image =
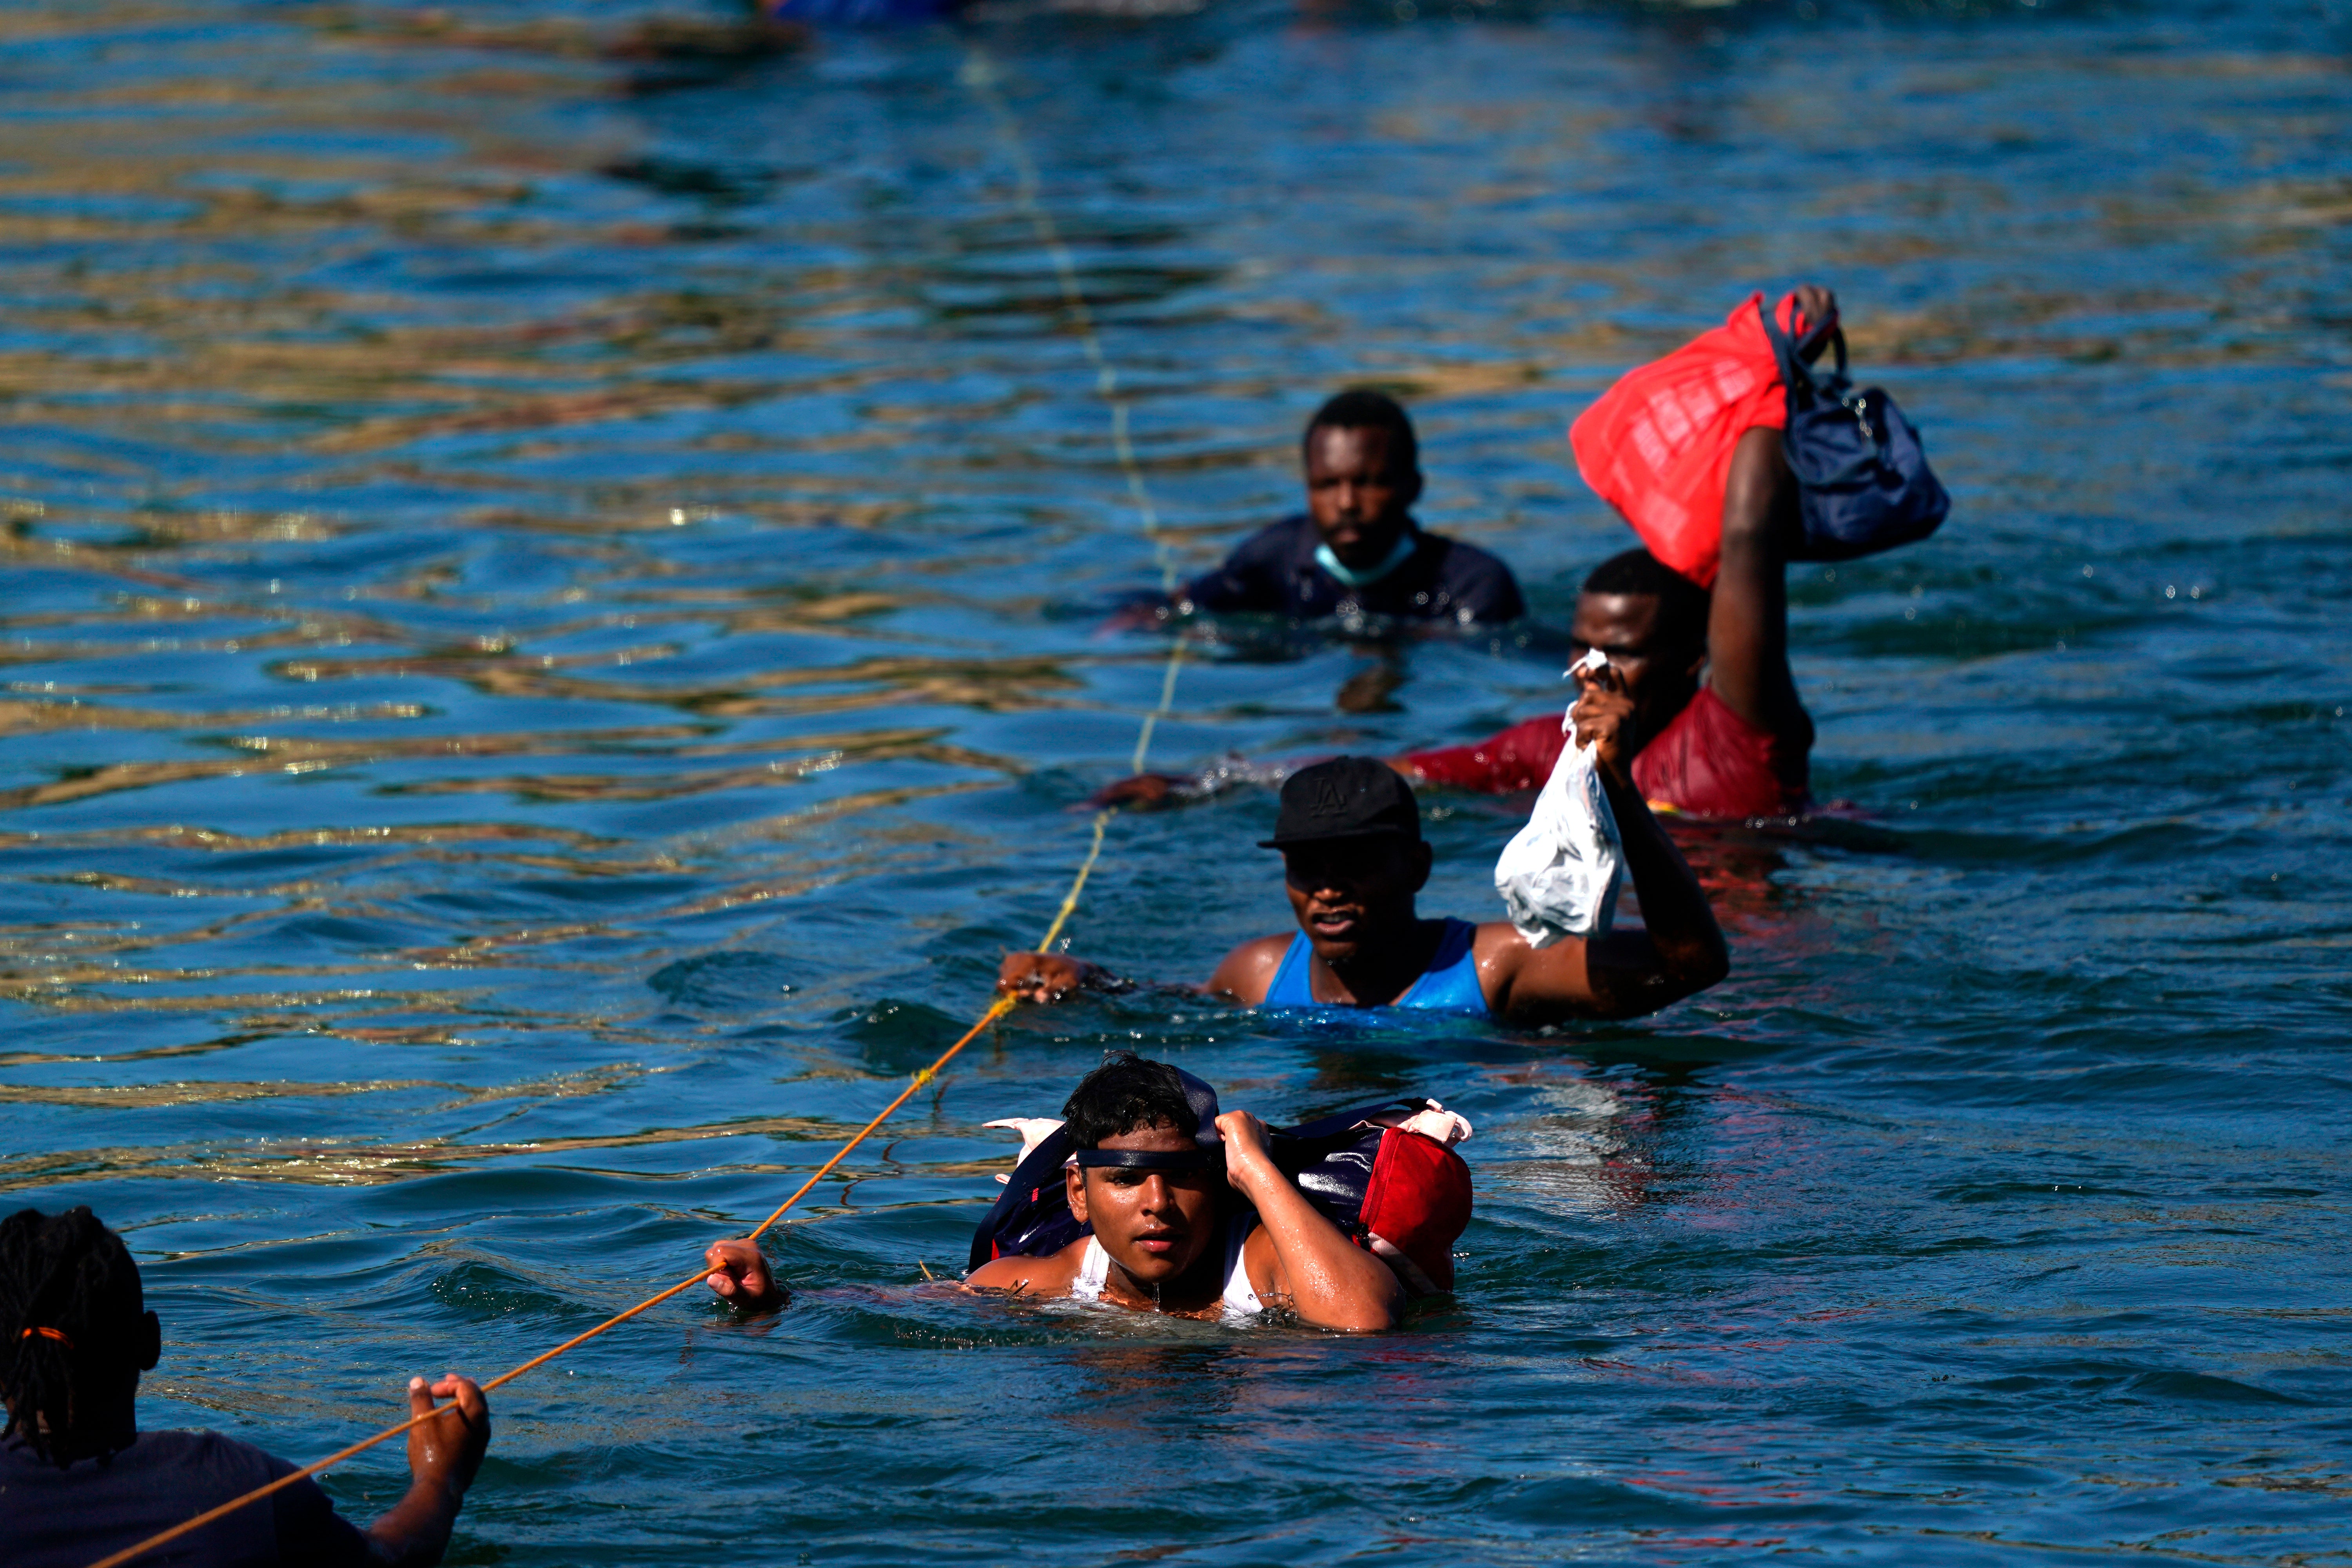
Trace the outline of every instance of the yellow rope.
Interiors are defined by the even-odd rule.
[[[1074,261],[1051,216],[1039,200],[1039,180],[1017,122],[999,89],[1000,76],[988,54],[974,45],[961,76],[995,120],[1016,175],[1015,202],[1024,209],[1053,264],[1066,310],[1079,335],[1084,352],[1096,371],[1097,390],[1110,409],[1114,449],[1146,536],[1152,541],[1164,590],[1176,586],[1172,555],[1160,531],[1157,515],[1129,437],[1129,407],[1119,387],[1118,377],[1103,349],[1093,313],[1078,280]]]
[[[1173,552],[1160,528],[1157,511],[1129,437],[1129,409],[1116,370],[1104,351],[1095,317],[1079,281],[1073,258],[1040,197],[1039,178],[1017,121],[1000,89],[1001,77],[990,56],[976,45],[970,47],[961,79],[996,121],[1008,160],[1016,173],[1015,197],[1051,260],[1067,314],[1096,374],[1097,392],[1109,407],[1113,447],[1144,536],[1151,542],[1163,592],[1172,596],[1178,584]],[[1181,634],[1171,637],[1157,705],[1143,717],[1129,764],[1129,773],[1142,773],[1159,721],[1171,710],[1185,646]],[[1073,912],[1103,848],[1106,828],[1117,807],[1099,810],[1092,820],[1090,847],[1038,951],[1046,952]]]
[[[451,1406],[441,1406],[394,1426],[95,1563],[90,1568],[115,1568],[226,1515],[400,1435],[423,1423],[452,1413]],[[905,1089],[751,1233],[752,1239],[764,1232],[937,1073],[977,1035],[1013,1008],[1015,999],[1010,994],[998,997],[976,1023],[929,1068],[917,1074]],[[706,1267],[645,1300],[479,1385],[488,1394],[686,1290],[710,1276]]]
[[[1097,374],[1097,390],[1111,406],[1113,444],[1146,534],[1152,540],[1164,587],[1172,592],[1175,578],[1172,556],[1159,531],[1155,510],[1128,437],[1128,412],[1113,369],[1104,353],[1070,255],[1037,197],[1037,176],[986,56],[974,48],[963,76],[997,119],[1018,176],[1016,195],[1054,262],[1066,302]],[[89,1568],[114,1568],[427,1422],[453,1413],[446,1405],[413,1417],[91,1564]],[[979,1019],[933,1063],[913,1075],[906,1088],[749,1234],[755,1241],[915,1094],[929,1084],[974,1037],[1015,1007],[1015,995],[999,995]],[[479,1385],[487,1394],[683,1292],[710,1276],[706,1267],[639,1303]],[[1117,807],[1099,810],[1092,820],[1090,844],[1067,893],[1034,952],[1045,954],[1060,936],[1103,850],[1107,826]],[[1171,642],[1158,706],[1144,716],[1129,771],[1141,772],[1157,722],[1171,707],[1183,647],[1181,637]]]

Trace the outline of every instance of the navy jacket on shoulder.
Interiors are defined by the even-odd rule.
[[[1208,613],[1273,613],[1297,620],[1315,620],[1353,613],[1398,618],[1491,624],[1514,620],[1526,611],[1515,577],[1500,559],[1474,546],[1416,529],[1415,552],[1388,575],[1364,587],[1350,587],[1329,574],[1315,559],[1320,539],[1309,515],[1301,514],[1265,528],[1234,549],[1220,567],[1193,580],[1178,594],[1180,606]]]

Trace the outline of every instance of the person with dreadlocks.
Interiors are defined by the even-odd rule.
[[[84,1205],[53,1215],[28,1207],[0,1221],[0,1392],[7,1416],[0,1434],[0,1554],[9,1568],[87,1568],[88,1564],[289,1474],[296,1466],[214,1432],[141,1431],[134,1416],[140,1374],[157,1366],[162,1348],[158,1315],[144,1309],[141,1275],[125,1244]],[[412,1484],[404,1499],[363,1531],[342,1518],[315,1481],[304,1479],[184,1536],[152,1560],[177,1568],[235,1568],[280,1563],[316,1568],[419,1568],[440,1562],[462,1501],[489,1442],[488,1403],[473,1380],[446,1374],[436,1383],[412,1377],[407,1390],[412,1415],[443,1410],[407,1435]]]

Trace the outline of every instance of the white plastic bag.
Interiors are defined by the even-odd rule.
[[[1548,947],[1564,937],[1590,938],[1608,932],[1612,921],[1623,861],[1621,835],[1600,780],[1592,746],[1577,747],[1571,742],[1562,752],[1525,826],[1504,849],[1496,866],[1495,880],[1514,927],[1536,948]],[[1575,668],[1595,669],[1607,664],[1606,657],[1595,648]],[[1572,722],[1563,715],[1564,733]]]

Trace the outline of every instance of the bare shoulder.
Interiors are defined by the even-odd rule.
[[[1536,949],[1507,920],[1479,922],[1475,931],[1472,949],[1483,981],[1509,977],[1533,955],[1577,943],[1574,939],[1566,939],[1550,949]]]
[[[1293,938],[1287,934],[1276,934],[1245,942],[1233,949],[1220,963],[1206,989],[1229,995],[1249,1006],[1262,1004]]]
[[[1513,952],[1527,950],[1528,944],[1509,921],[1491,921],[1475,923],[1473,948],[1483,964],[1489,957]]]
[[[1587,977],[1588,942],[1568,936],[1544,948],[1534,947],[1508,921],[1479,923],[1472,944],[1482,988],[1490,1007],[1498,1016],[1517,1017],[1532,1006],[1552,1014],[1561,1003],[1580,1004],[1589,987]]]
[[[994,1292],[1050,1298],[1067,1295],[1077,1275],[1088,1239],[1082,1237],[1046,1258],[1015,1257],[996,1258],[971,1272],[962,1282],[964,1289],[979,1292]]]

